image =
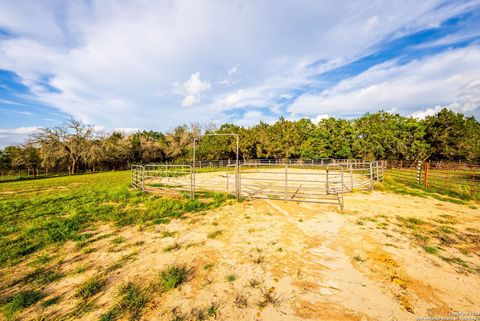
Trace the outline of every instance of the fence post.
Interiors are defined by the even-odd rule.
[[[342,167],[341,174],[341,209],[343,212],[344,206],[344,178],[343,169]]]
[[[472,197],[475,192],[475,176],[476,172],[474,168],[473,170],[472,179],[472,186],[471,191]]]
[[[379,170],[378,161],[375,162],[376,176],[376,180],[378,183],[379,179]]]
[[[349,191],[353,192],[354,181],[353,176],[353,164],[350,163],[350,174],[351,186],[351,190]]]
[[[237,200],[238,200],[241,192],[240,171],[240,166],[237,162],[235,165],[235,192]]]
[[[144,166],[142,166],[141,169],[141,177],[142,187],[142,191],[145,191],[144,184]]]
[[[384,176],[385,166],[385,162],[387,161],[382,160],[381,163],[381,169],[382,177],[382,181],[384,181]]]
[[[285,192],[284,199],[287,200],[288,198],[288,164],[285,164]]]
[[[226,191],[228,194],[229,190],[229,170],[227,166],[226,175],[226,183],[227,181]]]
[[[326,193],[328,196],[329,192],[329,168],[327,164],[326,171]]]
[[[421,183],[421,175],[422,165],[422,161],[418,161],[417,168],[417,184],[420,185]]]
[[[373,190],[374,188],[374,179],[373,166],[373,162],[370,162],[370,186],[371,184],[370,189]]]
[[[430,165],[427,161],[427,163],[425,163],[424,168],[425,166],[424,171],[424,187],[428,188],[426,187],[428,187],[429,169]]]

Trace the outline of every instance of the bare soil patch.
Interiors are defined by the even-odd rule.
[[[56,268],[63,278],[45,285],[47,296],[21,313],[20,318],[27,320],[43,317],[47,320],[68,319],[97,320],[119,302],[119,286],[132,282],[148,295],[149,299],[138,318],[145,320],[215,320],[411,320],[421,316],[446,316],[449,311],[475,311],[480,305],[480,255],[478,250],[480,233],[480,210],[427,198],[373,192],[346,194],[346,209],[342,214],[336,206],[266,200],[247,201],[228,205],[215,210],[188,215],[186,219],[176,219],[167,224],[134,226],[118,229],[110,225],[99,225],[87,232],[95,235],[81,245],[70,241],[45,265],[45,269]],[[170,266],[185,266],[188,272],[181,284],[166,291],[158,287],[161,272]],[[14,282],[35,270],[30,261],[13,268],[2,269],[0,283],[16,290]],[[75,295],[84,283],[99,275],[104,278],[100,289],[85,300]],[[49,305],[43,303],[57,297],[59,302]]]

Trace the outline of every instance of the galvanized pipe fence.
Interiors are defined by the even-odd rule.
[[[280,160],[268,160],[260,159],[253,161],[239,160],[238,167],[233,160],[209,161],[198,161],[195,167],[189,164],[159,164],[133,165],[131,169],[132,187],[148,191],[175,192],[188,192],[193,199],[197,193],[210,191],[231,193],[237,197],[274,199],[292,201],[337,204],[343,209],[344,203],[344,193],[359,190],[371,190],[374,186],[374,182],[383,180],[384,161],[367,162],[352,160],[336,160],[332,159],[312,160],[300,160],[296,159]]]

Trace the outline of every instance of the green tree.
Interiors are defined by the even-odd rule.
[[[445,108],[435,115],[426,117],[425,121],[426,131],[426,142],[431,146],[431,159],[436,160],[460,160],[464,157],[463,143],[466,139],[466,120],[463,114],[454,112]]]

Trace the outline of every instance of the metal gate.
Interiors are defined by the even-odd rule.
[[[145,165],[142,169],[142,182],[141,186],[144,191],[153,190],[161,190],[165,192],[178,192],[185,191],[189,193],[190,197],[194,197],[194,176],[192,166],[188,165]]]
[[[344,200],[344,179],[342,166],[324,166],[301,164],[285,164],[281,165],[258,163],[245,163],[240,165],[238,172],[238,194],[242,196],[253,198],[261,198],[281,200],[331,204],[338,204],[343,210]]]

